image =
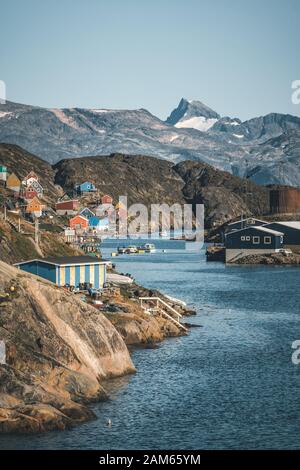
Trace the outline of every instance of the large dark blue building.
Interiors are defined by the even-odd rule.
[[[283,248],[284,236],[283,232],[273,230],[268,227],[262,226],[256,226],[254,227],[248,227],[226,233],[225,238],[226,258],[226,262],[232,262],[241,257],[251,254],[265,254],[275,252]]]
[[[284,247],[290,249],[295,252],[300,252],[300,222],[294,221],[287,221],[285,222],[272,222],[265,225],[264,226],[273,230],[280,231],[284,233]]]

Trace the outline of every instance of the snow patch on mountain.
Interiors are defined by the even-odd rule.
[[[219,119],[213,118],[208,119],[202,116],[198,116],[200,117],[194,117],[184,120],[180,121],[174,125],[176,126],[174,127],[181,128],[193,128],[201,131],[204,132],[208,131],[218,120]]]
[[[11,115],[14,113],[10,112],[0,112],[0,118],[3,118],[9,116],[7,115]]]

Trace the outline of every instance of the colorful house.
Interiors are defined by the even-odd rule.
[[[79,214],[82,215],[87,218],[90,219],[91,217],[95,217],[95,213],[90,209],[87,207],[85,207],[80,210]]]
[[[34,197],[38,197],[38,194],[36,190],[31,186],[25,188],[23,195],[25,200],[28,200],[26,201],[33,199]]]
[[[80,194],[92,192],[95,192],[96,190],[96,188],[94,184],[90,182],[86,181],[86,182],[80,184],[76,184],[74,189]]]
[[[44,192],[42,185],[36,180],[32,179],[30,185],[32,187],[35,189],[39,196],[40,197],[44,196],[43,195],[43,190]]]
[[[74,217],[70,219],[69,224],[71,229],[78,230],[84,230],[88,228],[89,224],[89,219],[79,214]]]
[[[39,200],[37,197],[35,197],[27,204],[26,209],[26,213],[28,213],[36,217],[41,217],[44,206]]]
[[[7,177],[7,167],[2,165],[0,165],[0,181],[6,181]]]
[[[98,217],[104,217],[111,214],[115,213],[115,209],[112,204],[100,204],[95,210],[95,215]]]
[[[8,175],[6,182],[6,186],[7,188],[13,190],[11,191],[19,192],[20,190],[21,182],[19,178],[13,173],[12,173]]]
[[[81,283],[90,285],[94,288],[98,289],[103,287],[106,281],[106,262],[91,256],[85,256],[57,257],[51,257],[40,259],[35,259],[14,264],[16,267],[22,270],[39,276],[57,285],[62,287],[66,285],[70,286],[79,287]]]
[[[113,198],[109,195],[105,194],[107,195],[102,196],[101,199],[101,204],[112,204],[113,202]]]
[[[89,220],[89,228],[90,228],[96,231],[103,231],[108,230],[109,226],[109,222],[108,218],[102,219],[97,218],[99,217],[91,217]]]
[[[26,186],[30,186],[34,180],[38,182],[39,180],[38,176],[33,171],[29,171],[31,172],[26,176],[22,182],[22,184]]]
[[[56,213],[59,215],[74,215],[76,214],[78,210],[79,202],[77,199],[68,199],[70,200],[58,201],[56,204]]]

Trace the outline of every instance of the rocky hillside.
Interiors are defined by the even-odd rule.
[[[117,202],[119,195],[127,195],[129,204],[136,203],[142,203],[148,206],[152,203],[204,203],[206,215],[205,221],[208,229],[214,225],[219,225],[242,214],[263,214],[269,212],[269,192],[267,188],[217,169],[204,163],[193,161],[186,161],[176,165],[166,161],[143,156],[131,156],[116,154],[110,156],[78,158],[64,160],[53,166],[56,172],[55,182],[66,189],[72,187],[78,180],[79,173],[83,180],[88,179],[95,183],[102,193],[107,193],[112,195]]]
[[[6,346],[6,364],[0,366],[0,432],[38,432],[57,428],[62,429],[92,418],[93,414],[84,404],[88,402],[107,397],[102,385],[103,379],[135,371],[123,339],[109,321],[94,308],[80,301],[77,297],[62,290],[45,281],[17,270],[0,261],[0,288],[1,296],[0,337]],[[9,294],[6,298],[4,292]]]
[[[129,345],[145,344],[160,341],[169,336],[180,336],[182,332],[174,323],[160,316],[150,316],[142,310],[136,299],[140,296],[149,296],[150,291],[135,284],[122,288],[120,292],[104,293],[105,308],[100,312],[92,306],[81,301],[80,297],[57,287],[47,281],[14,268],[0,261],[0,340],[4,341],[6,349],[6,362],[0,365],[0,432],[17,432],[26,433],[47,431],[53,429],[64,429],[95,417],[86,405],[90,402],[107,398],[104,380],[135,371],[125,343]],[[195,312],[176,306],[183,315],[189,315]],[[161,294],[155,291],[151,293],[164,298]]]
[[[50,109],[8,102],[0,107],[0,142],[16,144],[41,157],[50,163],[55,163],[62,159],[93,155],[106,155],[111,153],[142,154],[168,160],[174,163],[185,160],[195,160],[205,162],[217,168],[242,176],[248,175],[255,182],[265,184],[275,184],[300,185],[300,172],[298,163],[300,154],[299,140],[300,128],[300,117],[274,113],[244,121],[234,117],[223,117],[198,100],[187,100],[183,98],[165,122],[144,109],[127,110],[67,108],[63,109]],[[277,146],[278,137],[284,141],[285,145]]]
[[[4,155],[1,161],[11,170],[24,174],[31,169],[36,169],[46,190],[46,194],[53,205],[59,194],[72,189],[76,183],[88,180],[94,182],[98,190],[93,199],[97,199],[102,195],[107,193],[112,195],[116,202],[121,195],[128,196],[128,203],[142,203],[148,205],[156,203],[204,203],[206,214],[206,226],[209,228],[223,223],[242,214],[250,214],[259,215],[269,212],[269,197],[267,189],[248,180],[237,177],[201,162],[191,161],[186,161],[175,165],[168,161],[145,156],[116,154],[98,157],[88,157],[63,160],[52,166],[42,161],[37,157],[22,151],[22,149],[10,145],[0,144],[0,156]]]

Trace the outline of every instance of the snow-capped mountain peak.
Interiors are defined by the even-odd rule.
[[[166,121],[169,124],[173,125],[178,128],[193,128],[205,132],[210,128],[217,122],[220,117],[220,115],[207,106],[201,102],[196,100],[188,100],[183,97],[180,101],[178,106],[172,112]]]

